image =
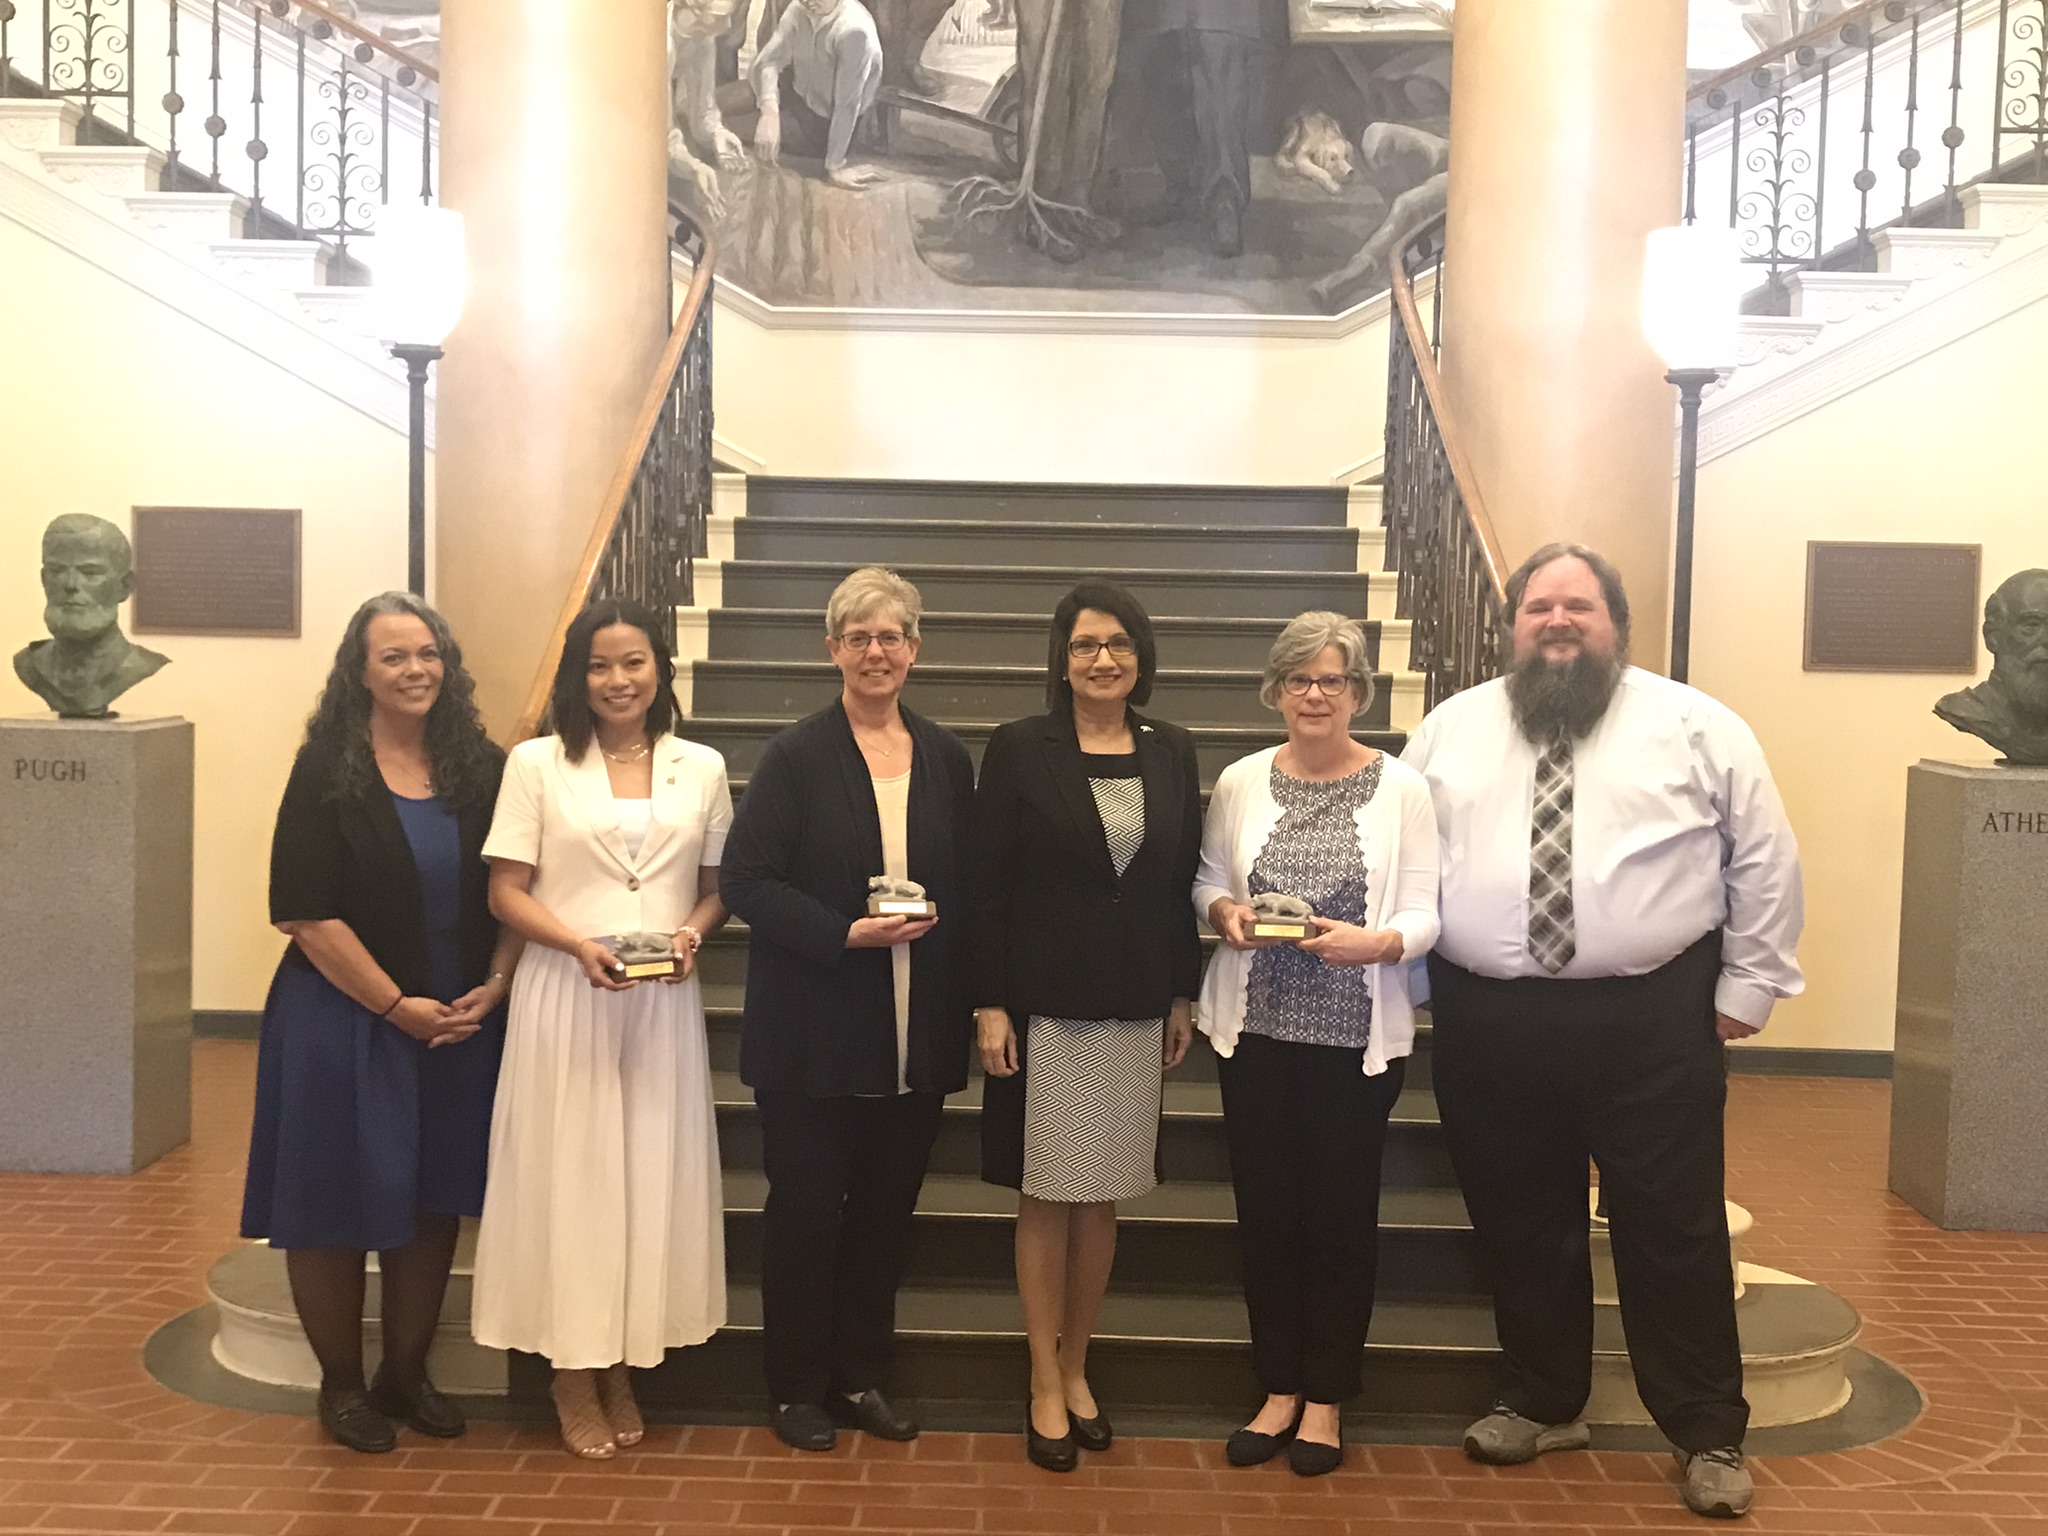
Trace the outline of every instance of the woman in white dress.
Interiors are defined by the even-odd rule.
[[[732,813],[724,762],[715,750],[674,737],[673,665],[647,609],[608,598],[591,604],[569,626],[551,700],[554,732],[512,750],[484,854],[491,863],[491,911],[529,941],[528,960],[516,977],[493,1121],[489,1173],[475,1267],[473,1329],[480,1344],[543,1354],[555,1364],[553,1395],[566,1445],[576,1456],[604,1459],[643,1436],[628,1369],[659,1365],[667,1349],[703,1343],[725,1322],[721,1187],[712,1091],[694,950],[726,918],[716,875]],[[669,983],[617,980],[616,937],[629,933],[670,935],[681,973]]]

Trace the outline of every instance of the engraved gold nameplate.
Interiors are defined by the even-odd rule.
[[[1253,938],[1297,941],[1308,938],[1314,930],[1312,924],[1304,919],[1274,917],[1256,919],[1247,927],[1248,935]]]
[[[1312,905],[1304,899],[1277,892],[1263,892],[1251,900],[1251,919],[1245,926],[1246,933],[1253,939],[1268,939],[1294,942],[1309,938],[1315,931]]]
[[[674,952],[672,935],[653,933],[631,933],[599,940],[615,956],[616,964],[611,968],[612,976],[621,981],[658,980],[676,976],[680,971],[680,957]]]
[[[920,920],[937,917],[936,903],[928,899],[876,895],[869,897],[866,907],[867,915],[875,917],[890,916],[902,916],[916,920]]]

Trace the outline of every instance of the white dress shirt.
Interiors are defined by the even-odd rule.
[[[1573,749],[1572,882],[1576,953],[1557,976],[1567,979],[1643,974],[1660,967],[1716,927],[1723,930],[1722,968],[1714,1002],[1718,1011],[1760,1029],[1776,1000],[1804,989],[1794,950],[1803,924],[1802,881],[1795,839],[1756,738],[1739,716],[1698,690],[1628,667],[1602,720]],[[1496,679],[1448,698],[1426,717],[1403,756],[1430,785],[1441,845],[1442,956],[1465,969],[1493,979],[1546,976],[1527,946],[1531,824],[1537,750],[1514,723],[1504,680]]]
[[[822,20],[793,0],[781,15],[772,37],[757,54],[750,74],[761,115],[772,121],[778,112],[782,69],[793,69],[796,92],[814,114],[827,120],[831,127],[824,162],[828,170],[836,169],[846,161],[855,121],[875,104],[881,83],[883,52],[875,22],[860,0],[847,0]],[[835,111],[842,100],[854,103],[854,112],[840,115]]]

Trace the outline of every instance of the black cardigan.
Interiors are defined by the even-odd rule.
[[[837,701],[771,739],[749,779],[725,845],[719,883],[724,901],[750,928],[741,1060],[741,1080],[756,1090],[800,1092],[815,1097],[891,1094],[898,1085],[893,969],[887,948],[848,950],[844,941],[853,921],[864,914],[870,878],[883,872],[880,823],[871,776],[841,703]],[[973,765],[966,748],[952,733],[905,708],[900,714],[914,741],[907,828],[908,873],[939,906],[937,926],[912,945],[907,1081],[914,1090],[949,1094],[965,1086],[972,1017],[964,973],[966,906],[961,869],[972,815]]]
[[[1174,998],[1194,999],[1200,983],[1201,947],[1191,898],[1203,836],[1199,776],[1192,738],[1179,727],[1129,714],[1144,788],[1146,830],[1143,845],[1121,877],[1116,874],[1069,712],[1060,712],[1009,723],[993,733],[984,754],[975,805],[969,936],[975,1005],[1006,1008],[1020,1027],[1029,1014],[1079,1019],[1161,1018]]]
[[[272,923],[337,919],[347,923],[381,967],[406,995],[431,996],[433,985],[418,871],[389,792],[380,781],[367,794],[338,800],[333,793],[333,765],[323,751],[304,746],[294,763],[277,817],[271,851],[269,905]],[[457,811],[463,860],[458,931],[464,989],[480,985],[488,976],[499,927],[488,908],[488,868],[481,854],[496,799],[494,780],[490,794]],[[285,962],[312,967],[296,943],[287,950]]]

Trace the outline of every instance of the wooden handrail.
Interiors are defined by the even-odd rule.
[[[1706,77],[1688,90],[1688,101],[1695,100],[1744,79],[1758,70],[1793,55],[1807,47],[1820,48],[1828,35],[1868,17],[1880,16],[1894,0],[1864,0],[1864,2],[1772,48],[1764,50],[1751,58]]]
[[[1504,603],[1506,567],[1501,548],[1466,454],[1436,361],[1431,337],[1425,329],[1403,258],[1405,250],[1418,239],[1446,223],[1447,215],[1439,213],[1395,240],[1389,260],[1392,302],[1409,341],[1417,372],[1434,415],[1449,465],[1481,548],[1495,598]]]
[[[298,9],[314,15],[338,30],[350,35],[424,78],[438,83],[438,70],[365,28],[315,0],[290,0]]]
[[[701,231],[702,249],[675,323],[633,425],[582,554],[579,558],[508,745],[515,745],[536,735],[546,714],[554,676],[569,625],[588,600],[598,570],[619,523],[641,465],[668,400],[701,310],[709,302],[716,251],[708,234]]]

